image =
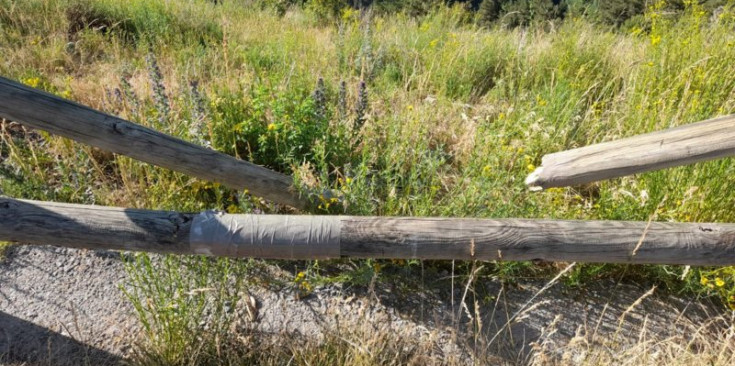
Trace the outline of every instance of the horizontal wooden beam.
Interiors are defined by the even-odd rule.
[[[375,258],[485,260],[533,260],[645,264],[735,265],[735,224],[604,221],[420,218],[333,216],[234,215],[211,212],[195,214],[43,202],[0,198],[0,240],[42,245],[47,244],[78,248],[126,250],[184,254],[202,254],[219,256],[294,259],[310,259],[346,257]]]
[[[93,109],[7,79],[0,77],[0,118],[11,120],[105,150],[206,180],[216,181],[235,189],[247,189],[254,195],[297,208],[304,208],[306,203],[292,187],[293,181],[291,177],[210,149],[199,146],[140,125],[109,115]]]
[[[731,156],[735,156],[735,115],[730,115],[661,131],[550,154],[543,156],[541,166],[527,177],[526,182],[532,189],[540,189],[576,185],[676,166]]]

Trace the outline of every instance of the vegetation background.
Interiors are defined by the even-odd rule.
[[[735,110],[735,12],[732,1],[447,1],[237,0],[215,1],[193,0],[0,0],[0,71],[2,75],[162,131],[294,176],[297,185],[334,194],[321,197],[314,214],[484,217],[735,222],[735,160],[726,159],[586,185],[531,194],[522,182],[544,154],[729,114]],[[228,188],[133,161],[6,121],[2,125],[0,189],[11,197],[160,209],[283,213],[289,210]],[[134,280],[126,290],[151,336],[142,357],[149,363],[186,364],[191,332],[201,332],[193,320],[207,307],[204,295],[183,300],[175,294],[203,287],[219,288],[218,301],[236,301],[237,293],[228,290],[233,275],[260,266],[264,262],[167,257],[163,266],[154,266],[150,257],[141,253],[127,265]],[[724,306],[735,310],[735,267],[693,268],[678,266],[635,266],[578,264],[562,276],[567,286],[580,286],[605,278],[657,285],[659,289],[687,295],[717,296]],[[273,263],[293,270],[293,281],[285,284],[307,295],[316,286],[334,281],[362,287],[399,267],[401,275],[446,269],[452,262],[357,261]],[[540,263],[500,263],[487,264],[476,274],[472,263],[456,263],[458,271],[477,278],[496,278],[511,282],[526,277],[553,278],[563,266]],[[179,310],[165,313],[174,303]]]

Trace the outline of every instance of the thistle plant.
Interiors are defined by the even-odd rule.
[[[358,99],[357,104],[355,110],[356,119],[353,128],[353,134],[356,135],[360,132],[367,118],[368,104],[368,94],[366,84],[364,80],[361,80],[358,89]]]
[[[115,100],[118,105],[123,105],[124,103],[124,99],[121,91],[120,88],[116,87],[113,92]]]
[[[340,82],[338,98],[338,111],[340,120],[343,120],[347,118],[347,90],[346,83],[344,80]]]
[[[371,40],[371,29],[368,23],[364,27],[361,47],[359,51],[358,58],[359,66],[361,71],[361,75],[363,78],[371,78],[373,73],[372,67],[373,59],[373,54]]]
[[[106,98],[103,101],[106,108],[108,110],[115,114],[119,114],[121,109],[124,104],[124,99],[123,101],[122,93],[118,87],[111,90],[109,88],[105,88],[105,94]]]
[[[189,132],[193,140],[197,143],[208,148],[211,148],[211,142],[205,137],[205,133],[202,128],[204,124],[206,117],[205,102],[199,90],[199,83],[196,79],[189,83],[192,102],[192,106],[191,113],[192,119]]]
[[[106,87],[104,88],[105,92],[105,97],[103,101],[104,108],[115,113],[116,111],[116,105],[113,101],[112,93],[110,89]]]
[[[128,77],[124,76],[120,78],[120,84],[124,98],[127,103],[130,110],[129,111],[132,115],[136,115],[139,108],[137,95],[135,93],[132,86],[128,80]]]
[[[321,77],[317,80],[317,85],[312,95],[312,98],[314,102],[314,106],[315,114],[318,119],[324,119],[326,116],[326,89],[323,78]]]
[[[146,58],[148,66],[149,76],[152,83],[153,95],[155,101],[159,119],[159,127],[165,127],[170,113],[170,104],[163,81],[163,76],[156,60],[152,52],[149,52]]]
[[[341,23],[338,28],[336,44],[336,51],[337,53],[339,70],[341,71],[345,70],[346,65],[345,46],[345,26]]]

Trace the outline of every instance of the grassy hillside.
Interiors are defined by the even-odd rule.
[[[381,15],[344,9],[335,22],[326,22],[308,9],[290,8],[283,14],[249,5],[248,1],[228,1],[217,7],[208,1],[0,0],[0,74],[116,115],[295,176],[299,185],[338,192],[335,198],[325,199],[314,213],[417,216],[561,218],[588,219],[735,222],[735,160],[727,159],[576,187],[531,193],[522,182],[544,154],[701,120],[735,112],[735,13],[729,8],[712,17],[693,4],[676,18],[652,5],[640,25],[623,31],[605,28],[580,17],[513,30],[477,28],[464,8],[439,7],[420,19],[403,13]],[[159,209],[285,212],[282,208],[249,195],[94,149],[38,131],[27,131],[4,122],[0,188],[11,197]],[[170,288],[187,289],[222,286],[228,274],[254,266],[253,262],[168,257],[165,268],[154,273],[147,255],[129,264],[136,282],[129,291],[153,337],[167,331],[168,338],[151,339],[152,349],[170,362],[186,352],[190,324],[179,315],[161,315],[157,309],[178,301]],[[735,269],[658,266],[578,265],[564,277],[571,286],[608,276],[658,284],[661,288],[720,296],[726,306],[735,307]],[[386,266],[420,267],[418,263],[361,260],[349,273],[327,276],[316,263],[298,263],[294,283],[305,291],[320,281],[370,282]],[[526,263],[489,263],[479,276],[498,276],[511,282],[517,276],[554,276],[556,267]],[[176,275],[182,265],[199,272],[194,279]],[[428,267],[443,267],[447,263],[429,263]],[[460,264],[469,274],[471,263]]]

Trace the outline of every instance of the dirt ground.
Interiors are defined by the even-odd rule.
[[[573,290],[558,283],[539,293],[546,283],[531,281],[510,286],[491,281],[474,284],[488,294],[495,294],[490,301],[491,305],[475,308],[472,297],[460,283],[453,289],[441,288],[408,294],[388,284],[380,284],[371,289],[351,289],[336,285],[319,287],[308,297],[299,300],[291,294],[258,287],[247,290],[257,303],[256,319],[244,326],[275,334],[288,332],[315,337],[339,325],[364,323],[379,324],[385,330],[398,329],[435,342],[442,352],[469,358],[467,337],[481,338],[479,344],[509,364],[524,363],[535,349],[543,348],[545,352],[560,352],[573,338],[606,339],[621,342],[634,342],[644,334],[656,334],[660,336],[685,336],[689,325],[719,314],[716,306],[658,294],[646,295],[650,288],[603,282],[583,290]],[[13,246],[9,249],[0,266],[0,363],[37,365],[121,364],[135,347],[140,326],[130,305],[124,298],[120,288],[127,279],[120,253],[50,247]],[[468,334],[465,329],[475,329],[474,334]]]

